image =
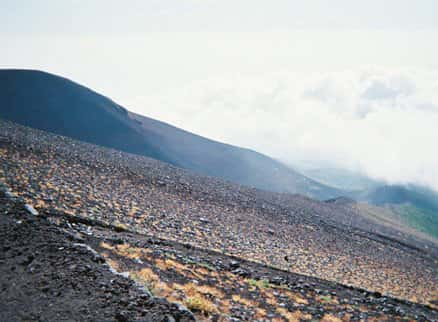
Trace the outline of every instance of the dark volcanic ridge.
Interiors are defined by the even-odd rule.
[[[353,320],[360,317],[360,311],[380,321],[376,314],[408,315],[414,319],[434,318],[438,291],[437,276],[437,248],[435,242],[374,222],[348,203],[332,203],[318,202],[302,196],[272,193],[237,185],[215,178],[199,176],[155,160],[95,146],[0,120],[0,180],[11,190],[45,217],[62,219],[49,221],[55,227],[65,227],[94,248],[116,269],[131,272],[131,277],[151,289],[158,295],[193,308],[195,313],[208,319],[235,318],[246,320],[299,320],[323,318]],[[337,296],[342,288],[394,302],[399,311],[383,310],[384,306],[367,307],[362,305],[367,300],[344,303]],[[233,260],[239,262],[218,276],[214,275],[224,269],[216,260],[228,265]],[[217,316],[225,307],[230,310],[224,316]],[[284,277],[286,281],[273,280],[277,276]],[[259,310],[246,311],[255,304]],[[297,282],[300,286],[289,283],[289,279]],[[237,283],[241,287],[226,288]],[[197,252],[204,254],[197,260]],[[219,289],[208,289],[215,284]]]
[[[44,72],[32,70],[0,70],[0,117],[24,125],[95,144],[157,159],[200,174],[218,177],[245,185],[272,191],[298,193],[320,199],[326,199],[341,195],[342,191],[319,183],[297,172],[281,163],[261,153],[211,140],[153,119],[132,113],[108,98],[90,89],[65,78]]]

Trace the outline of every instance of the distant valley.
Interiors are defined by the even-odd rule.
[[[383,208],[380,212],[385,218],[395,222],[402,223],[410,227],[434,237],[438,239],[438,193],[428,188],[414,185],[391,185],[378,181],[372,179],[362,174],[333,167],[307,167],[296,165],[300,172],[315,180],[336,188],[342,190],[344,195],[359,202],[366,203]]]

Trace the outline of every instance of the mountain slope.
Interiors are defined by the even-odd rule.
[[[279,162],[260,153],[213,141],[158,121],[129,112],[125,109],[109,99],[89,89],[64,78],[43,72],[27,70],[0,70],[0,117],[28,126],[52,132],[91,143],[153,158],[206,175],[220,177],[241,184],[268,190],[303,194],[320,199],[326,199],[341,195],[341,191],[321,184],[302,175]]]
[[[100,222],[102,227],[115,227],[118,231],[127,229],[149,237],[152,244],[157,244],[156,237],[171,240],[197,247],[275,266],[282,269],[345,284],[357,286],[426,304],[435,305],[436,284],[436,243],[372,222],[347,208],[336,203],[319,202],[299,195],[279,194],[237,185],[215,178],[201,176],[156,160],[100,147],[0,120],[0,180],[11,194],[31,205],[42,215],[57,218],[62,214],[78,223]],[[132,245],[114,251],[128,250],[128,256],[135,247],[144,247],[144,242],[133,241]],[[140,268],[131,256],[131,271],[137,272]],[[98,236],[99,232],[84,227],[86,235]],[[109,235],[115,243],[120,243],[120,238]],[[100,245],[109,252],[114,246]],[[188,272],[191,280],[200,278]],[[247,274],[238,269],[238,273]]]
[[[438,194],[429,189],[413,185],[404,186],[396,185],[385,185],[361,193],[357,198],[378,206],[385,206],[389,208],[398,215],[399,222],[404,223],[413,228],[426,233],[434,237],[438,237]]]
[[[410,185],[405,186],[397,185],[385,185],[369,190],[365,195],[365,199],[370,202],[377,205],[381,205],[389,203],[394,204],[412,203],[421,208],[433,210],[438,212],[438,194],[426,188]]]
[[[298,168],[302,173],[311,178],[330,186],[345,190],[345,196],[353,199],[361,203],[352,207],[361,209],[362,215],[367,216],[371,213],[380,221],[387,221],[396,226],[401,224],[427,234],[436,238],[438,237],[438,194],[430,189],[414,185],[388,185],[382,182],[376,181],[361,174],[337,168],[321,167],[306,168],[302,166]],[[336,199],[331,201],[340,203],[343,199]]]
[[[438,313],[428,306],[416,304],[388,297],[383,302],[380,294],[281,270],[212,251],[204,250],[176,242],[123,231],[114,231],[115,227],[103,225],[102,222],[89,220],[79,221],[75,217],[58,213],[45,216],[28,214],[23,203],[0,185],[0,242],[4,251],[4,258],[0,267],[0,281],[4,287],[0,291],[0,321],[17,321],[18,316],[30,317],[34,320],[55,321],[195,321],[249,321],[260,320],[287,321],[307,320],[340,321],[336,317],[357,322],[365,314],[379,320],[413,319],[421,315],[426,321],[438,318]]]
[[[294,168],[299,170],[304,175],[326,185],[347,191],[359,191],[368,190],[382,185],[382,183],[372,179],[362,174],[347,170],[335,167],[323,166],[325,167],[310,167],[295,165]]]

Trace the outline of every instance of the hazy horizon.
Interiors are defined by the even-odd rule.
[[[327,5],[325,1],[281,1],[265,2],[193,1],[132,1],[129,6],[113,1],[68,2],[46,1],[2,1],[0,39],[3,45],[0,55],[1,68],[29,68],[43,70],[69,78],[111,98],[131,111],[166,122],[203,136],[231,144],[250,148],[278,159],[288,164],[305,160],[360,172],[373,178],[391,183],[408,183],[423,184],[438,190],[438,152],[435,146],[438,139],[438,73],[438,3],[431,1],[370,1],[363,4],[340,0]]]

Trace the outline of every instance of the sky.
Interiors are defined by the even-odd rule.
[[[373,178],[395,184],[416,183],[438,189],[438,0],[378,0],[360,1],[342,0],[272,1],[222,0],[133,0],[129,1],[99,0],[0,0],[0,68],[27,68],[38,69],[64,76],[100,92],[132,111],[167,122],[198,134],[224,142],[257,150],[287,163],[316,167],[333,166],[360,172]]]

